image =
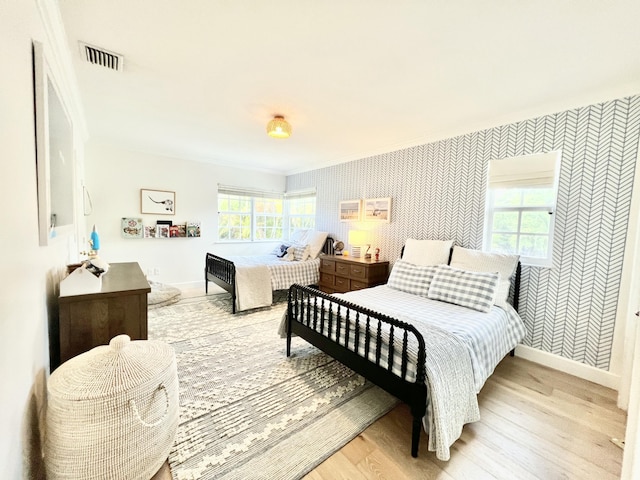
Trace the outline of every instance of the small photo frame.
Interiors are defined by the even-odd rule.
[[[381,198],[365,199],[363,209],[363,221],[373,221],[383,223],[390,223],[391,205],[391,197]]]
[[[145,214],[168,215],[175,215],[175,209],[176,205],[175,200],[175,192],[167,191],[144,189],[140,189],[141,199],[141,213]]]
[[[356,221],[360,221],[361,207],[361,202],[358,198],[358,200],[348,200],[339,202],[339,218],[341,222]]]
[[[144,233],[144,229],[142,219],[140,218],[123,217],[121,221],[121,233],[123,238],[131,239],[134,238],[143,238]]]

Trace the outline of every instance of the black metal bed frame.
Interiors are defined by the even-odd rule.
[[[211,253],[206,253],[204,274],[205,284],[205,293],[208,294],[208,282],[211,281],[231,294],[232,298],[232,313],[236,314],[236,285],[235,264],[229,260]],[[322,253],[330,255],[334,254],[333,238],[328,236],[322,248]]]
[[[422,418],[426,412],[427,395],[425,359],[426,354],[424,337],[411,325],[391,317],[326,294],[315,289],[295,284],[289,288],[288,299],[286,355],[291,356],[291,335],[297,335],[409,405],[412,413],[411,455],[416,458],[418,454]],[[413,369],[416,373],[415,381],[407,379],[408,356],[407,347],[410,337],[415,338],[418,348],[416,363]],[[522,266],[518,263],[511,288],[510,302],[517,311]],[[381,364],[383,331],[389,339],[386,354],[388,358],[385,366]],[[398,359],[401,366],[401,376],[393,372],[394,359]],[[364,335],[364,347],[358,348],[359,335]],[[372,355],[376,361],[369,360]],[[342,328],[344,335],[339,335]]]

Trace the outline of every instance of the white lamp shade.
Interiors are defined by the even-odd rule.
[[[351,253],[354,258],[361,258],[363,249],[366,249],[369,245],[367,232],[359,230],[351,230],[348,234],[348,241],[351,246]]]

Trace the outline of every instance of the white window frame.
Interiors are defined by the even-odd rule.
[[[283,240],[285,231],[284,212],[284,198],[283,193],[252,190],[239,187],[218,185],[218,229],[217,236],[218,242],[225,243],[267,242],[275,242]],[[220,195],[244,198],[250,202],[250,212],[246,215],[250,215],[250,234],[248,239],[224,238],[220,237],[220,214],[242,215],[242,213],[231,211],[224,211],[220,210]],[[277,238],[257,238],[257,221],[258,217],[272,217],[281,219],[281,236]],[[256,202],[265,200],[282,201],[282,214],[257,213],[256,208]]]
[[[316,219],[316,194],[315,190],[310,190],[285,193],[285,222],[286,237],[290,238],[293,231],[298,228],[315,229]],[[313,200],[313,214],[294,214],[291,212],[292,203],[297,201],[308,202]],[[291,222],[295,219],[301,219],[307,224],[301,227],[293,226]]]
[[[561,158],[561,151],[549,152],[497,160],[501,165],[495,167],[492,176],[492,162],[489,166],[489,184],[487,188],[484,237],[483,242],[483,250],[491,252],[491,240],[493,234],[501,234],[516,235],[516,254],[519,250],[521,236],[543,236],[548,237],[546,257],[535,257],[520,255],[521,264],[545,267],[553,267],[553,248],[555,228],[555,213],[558,190],[558,182]],[[522,190],[535,188],[552,188],[552,199],[550,204],[530,206],[524,205],[511,207],[507,206],[495,206],[495,192],[499,189],[516,189],[522,194]],[[539,234],[521,231],[522,215],[527,212],[547,212],[550,216],[549,229],[547,234]],[[508,232],[494,231],[493,226],[494,214],[501,212],[518,212],[518,224],[516,232]],[[544,167],[537,168],[540,164]]]

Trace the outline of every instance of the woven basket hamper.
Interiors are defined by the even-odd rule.
[[[178,380],[175,354],[172,347],[160,341],[131,341],[127,335],[120,335],[113,338],[108,345],[96,347],[67,361],[53,372],[48,383],[48,402],[46,420],[45,461],[48,480],[63,479],[150,479],[165,462],[174,443],[179,417]]]

